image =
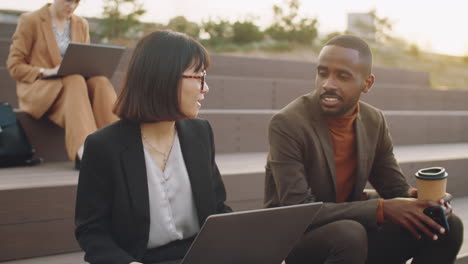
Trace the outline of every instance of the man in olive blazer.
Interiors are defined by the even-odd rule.
[[[334,152],[325,117],[320,113],[319,98],[318,93],[314,92],[297,98],[272,118],[269,130],[270,149],[266,170],[265,207],[273,207],[317,201],[336,203]],[[354,188],[349,201],[360,201],[368,179],[384,198],[397,197],[408,197],[410,188],[394,157],[392,142],[388,132],[388,128],[380,111],[366,103],[359,102],[360,112],[354,124],[357,138],[357,154],[359,163]],[[369,227],[376,227],[376,213],[378,200],[374,199],[359,203],[355,205],[351,204],[352,209],[348,211],[350,206],[338,206],[333,210],[342,210],[357,220]],[[324,205],[335,206],[335,204]]]
[[[267,158],[264,202],[266,207],[275,207],[319,201],[324,202],[322,210],[286,260],[288,264],[305,263],[381,263],[403,263],[412,256],[419,263],[453,263],[463,240],[463,228],[460,219],[451,213],[451,209],[447,201],[451,199],[450,195],[438,202],[447,207],[446,213],[452,228],[449,234],[423,213],[423,209],[438,203],[414,199],[418,192],[409,186],[393,154],[393,144],[382,112],[366,103],[359,101],[361,94],[369,92],[374,82],[374,77],[371,73],[372,55],[368,46],[363,40],[353,36],[339,36],[329,41],[321,51],[318,60],[315,91],[294,100],[273,117],[269,126],[269,154]],[[363,199],[365,185],[369,181],[382,199]],[[345,189],[344,199],[338,199]]]

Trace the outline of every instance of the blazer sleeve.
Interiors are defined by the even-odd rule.
[[[102,166],[106,159],[105,147],[101,145],[99,139],[89,135],[85,143],[83,159],[79,177],[77,193],[75,217],[75,236],[80,246],[86,253],[85,260],[92,264],[128,264],[135,260],[128,253],[118,246],[112,238],[110,232],[111,220],[112,192],[113,182],[111,176]]]
[[[303,162],[303,146],[305,143],[300,141],[299,129],[285,116],[280,114],[274,116],[270,122],[269,131],[269,144],[270,148],[269,152],[267,174],[271,174],[275,184],[280,206],[283,206],[313,202],[318,202],[317,198],[311,191],[305,175],[305,168]],[[322,208],[317,216],[311,224],[311,227],[316,227],[339,220],[350,219],[358,222],[370,229],[377,229],[377,214],[378,199],[373,200],[341,203],[325,202]]]
[[[378,143],[376,151],[376,156],[372,166],[369,181],[383,199],[388,199],[398,197],[409,197],[409,191],[410,187],[405,178],[398,163],[395,158],[393,151],[393,144],[388,127],[382,112],[380,112],[380,120],[382,123],[382,128],[380,132]]]
[[[27,83],[33,83],[38,78],[40,67],[33,66],[29,64],[28,59],[31,55],[32,48],[36,38],[35,34],[36,34],[33,18],[28,14],[22,14],[19,19],[15,33],[13,35],[9,55],[7,61],[7,67],[11,76],[17,81]]]
[[[213,182],[213,188],[215,193],[216,201],[216,213],[225,213],[232,212],[231,208],[225,204],[226,198],[226,192],[225,187],[215,160],[215,147],[213,131],[211,126],[207,120],[206,123],[209,133],[210,141],[211,163]]]
[[[303,144],[300,140],[299,136],[295,134],[295,125],[285,116],[278,114],[271,119],[268,132],[269,148],[269,154],[268,159],[267,174],[270,174],[274,182],[279,200],[280,205],[284,206],[289,205],[305,203],[309,202],[313,202],[317,199],[311,192],[306,179],[305,171],[302,154],[303,150]]]

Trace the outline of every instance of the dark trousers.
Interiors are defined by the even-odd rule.
[[[287,264],[311,264],[318,263],[335,264],[339,263],[354,264],[400,264],[404,263],[409,259],[413,258],[413,264],[449,264],[454,262],[463,241],[463,225],[461,221],[455,214],[448,219],[451,230],[447,235],[439,235],[439,240],[435,241],[424,238],[418,241],[407,231],[401,227],[391,223],[384,223],[377,231],[368,231],[360,223],[350,220],[341,220],[315,228],[305,233],[286,259]]]
[[[181,258],[180,260],[176,260],[168,261],[153,263],[148,263],[149,264],[180,264],[182,260]],[[145,264],[147,263],[148,262],[145,262]]]
[[[186,240],[175,241],[170,243],[166,245],[156,248],[148,249],[143,258],[142,261],[145,264],[178,264],[180,263],[190,247],[194,239],[195,238],[184,239]]]
[[[438,240],[434,241],[422,235],[422,239],[418,240],[413,237],[410,233],[401,227],[394,224],[386,224],[377,232],[369,232],[368,236],[369,244],[368,248],[369,252],[367,264],[383,264],[404,263],[409,259],[413,258],[412,264],[448,264],[455,263],[456,257],[460,249],[463,242],[463,224],[458,216],[452,215],[448,220],[451,231],[444,235],[438,235]]]

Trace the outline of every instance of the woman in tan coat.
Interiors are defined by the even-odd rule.
[[[86,137],[98,129],[118,119],[112,112],[112,107],[116,98],[115,92],[110,82],[106,77],[98,76],[87,79],[80,75],[71,75],[60,78],[42,79],[47,76],[56,74],[68,44],[71,42],[90,43],[88,24],[86,20],[73,14],[80,0],[54,0],[53,4],[48,4],[36,11],[21,15],[16,31],[13,35],[7,65],[10,74],[17,82],[17,91],[20,109],[38,119],[45,116],[59,126],[65,128],[65,142],[69,159],[74,160],[78,167],[83,151],[83,145]]]

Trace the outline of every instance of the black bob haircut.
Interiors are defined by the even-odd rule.
[[[179,102],[179,90],[183,72],[191,67],[197,72],[207,69],[210,64],[210,59],[207,51],[199,42],[184,34],[167,30],[162,30],[151,33],[140,40],[136,46],[128,66],[127,74],[113,110],[115,114],[122,119],[140,123],[179,120],[185,117],[180,111]]]
[[[367,68],[367,74],[370,74],[372,69],[372,53],[370,48],[368,44],[362,39],[356,36],[350,35],[340,35],[331,39],[326,42],[325,46],[329,46],[333,45],[351,49],[358,51],[360,59]]]

